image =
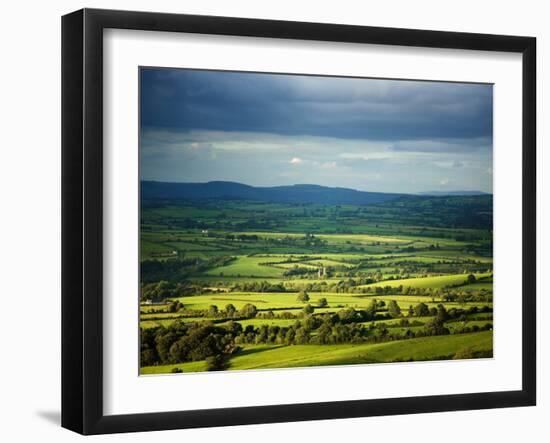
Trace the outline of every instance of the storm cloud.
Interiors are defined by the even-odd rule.
[[[166,181],[195,181],[230,180],[255,185],[272,185],[308,183],[376,191],[415,192],[448,189],[492,191],[492,85],[481,84],[367,79],[171,69],[143,68],[140,73],[141,144],[140,149],[142,178]]]

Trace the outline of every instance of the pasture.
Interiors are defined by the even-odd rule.
[[[212,200],[201,202],[166,202],[142,206],[140,244],[141,268],[140,319],[143,374],[170,373],[175,367],[184,372],[257,369],[448,359],[456,355],[489,356],[492,351],[493,274],[491,225],[484,217],[457,221],[454,210],[470,204],[475,211],[475,199],[463,201],[448,199],[449,208],[438,212],[425,212],[432,206],[424,201],[364,206],[308,204],[282,204],[267,202]],[[171,345],[164,349],[160,337],[184,337],[193,331],[217,337],[212,345],[230,340],[221,351],[212,350],[203,355],[183,354]],[[208,362],[207,355],[219,355],[217,363]]]
[[[473,353],[478,352],[484,352],[488,357],[492,352],[492,335],[490,331],[480,333],[441,337],[429,337],[377,344],[359,345],[306,345],[284,346],[277,345],[271,346],[253,346],[245,349],[231,358],[228,370],[240,370],[307,367],[381,363],[401,361],[422,361],[436,359],[452,359],[456,353],[467,349]],[[170,373],[175,367],[184,372],[194,372],[205,370],[205,362],[191,362],[168,365],[141,367],[141,375]]]
[[[429,276],[404,279],[400,279],[369,284],[364,286],[365,287],[387,286],[395,288],[399,286],[415,288],[429,288],[436,289],[453,286],[463,286],[465,287],[470,286],[467,282],[468,274],[453,274],[449,275]],[[492,273],[484,273],[478,274],[472,273],[476,279],[488,278]]]

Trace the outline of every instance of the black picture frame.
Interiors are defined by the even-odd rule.
[[[207,16],[83,9],[64,16],[62,20],[62,426],[82,434],[96,434],[311,420],[525,406],[536,405],[536,120],[536,38],[526,37],[417,30]],[[300,404],[273,405],[122,415],[103,415],[103,297],[102,292],[103,244],[103,147],[103,30],[108,28],[307,40],[509,52],[522,54],[523,75],[522,120],[523,185],[522,354],[522,390],[494,392]]]

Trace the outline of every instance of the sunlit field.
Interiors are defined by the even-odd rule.
[[[143,202],[141,221],[141,292],[140,296],[141,374],[342,365],[492,357],[493,295],[492,238],[492,196],[458,197],[421,197],[404,207],[392,202],[363,206],[346,205],[294,204],[212,200],[200,202]],[[469,207],[468,220],[455,220],[453,207]],[[445,209],[425,217],[425,207],[433,204],[442,205]]]

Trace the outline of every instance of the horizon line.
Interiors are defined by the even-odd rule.
[[[161,180],[145,179],[140,179],[140,182],[148,182],[168,184],[198,184],[198,185],[214,183],[228,183],[251,187],[254,188],[265,188],[265,189],[282,187],[305,186],[314,186],[331,189],[343,189],[358,192],[363,192],[387,194],[414,195],[434,193],[440,194],[451,193],[479,193],[483,195],[493,195],[493,193],[479,190],[466,190],[462,189],[450,190],[436,190],[418,191],[413,193],[409,192],[385,191],[367,191],[354,188],[338,186],[330,186],[311,183],[302,183],[275,185],[270,186],[254,185],[228,180],[213,180],[202,182],[165,181]]]

